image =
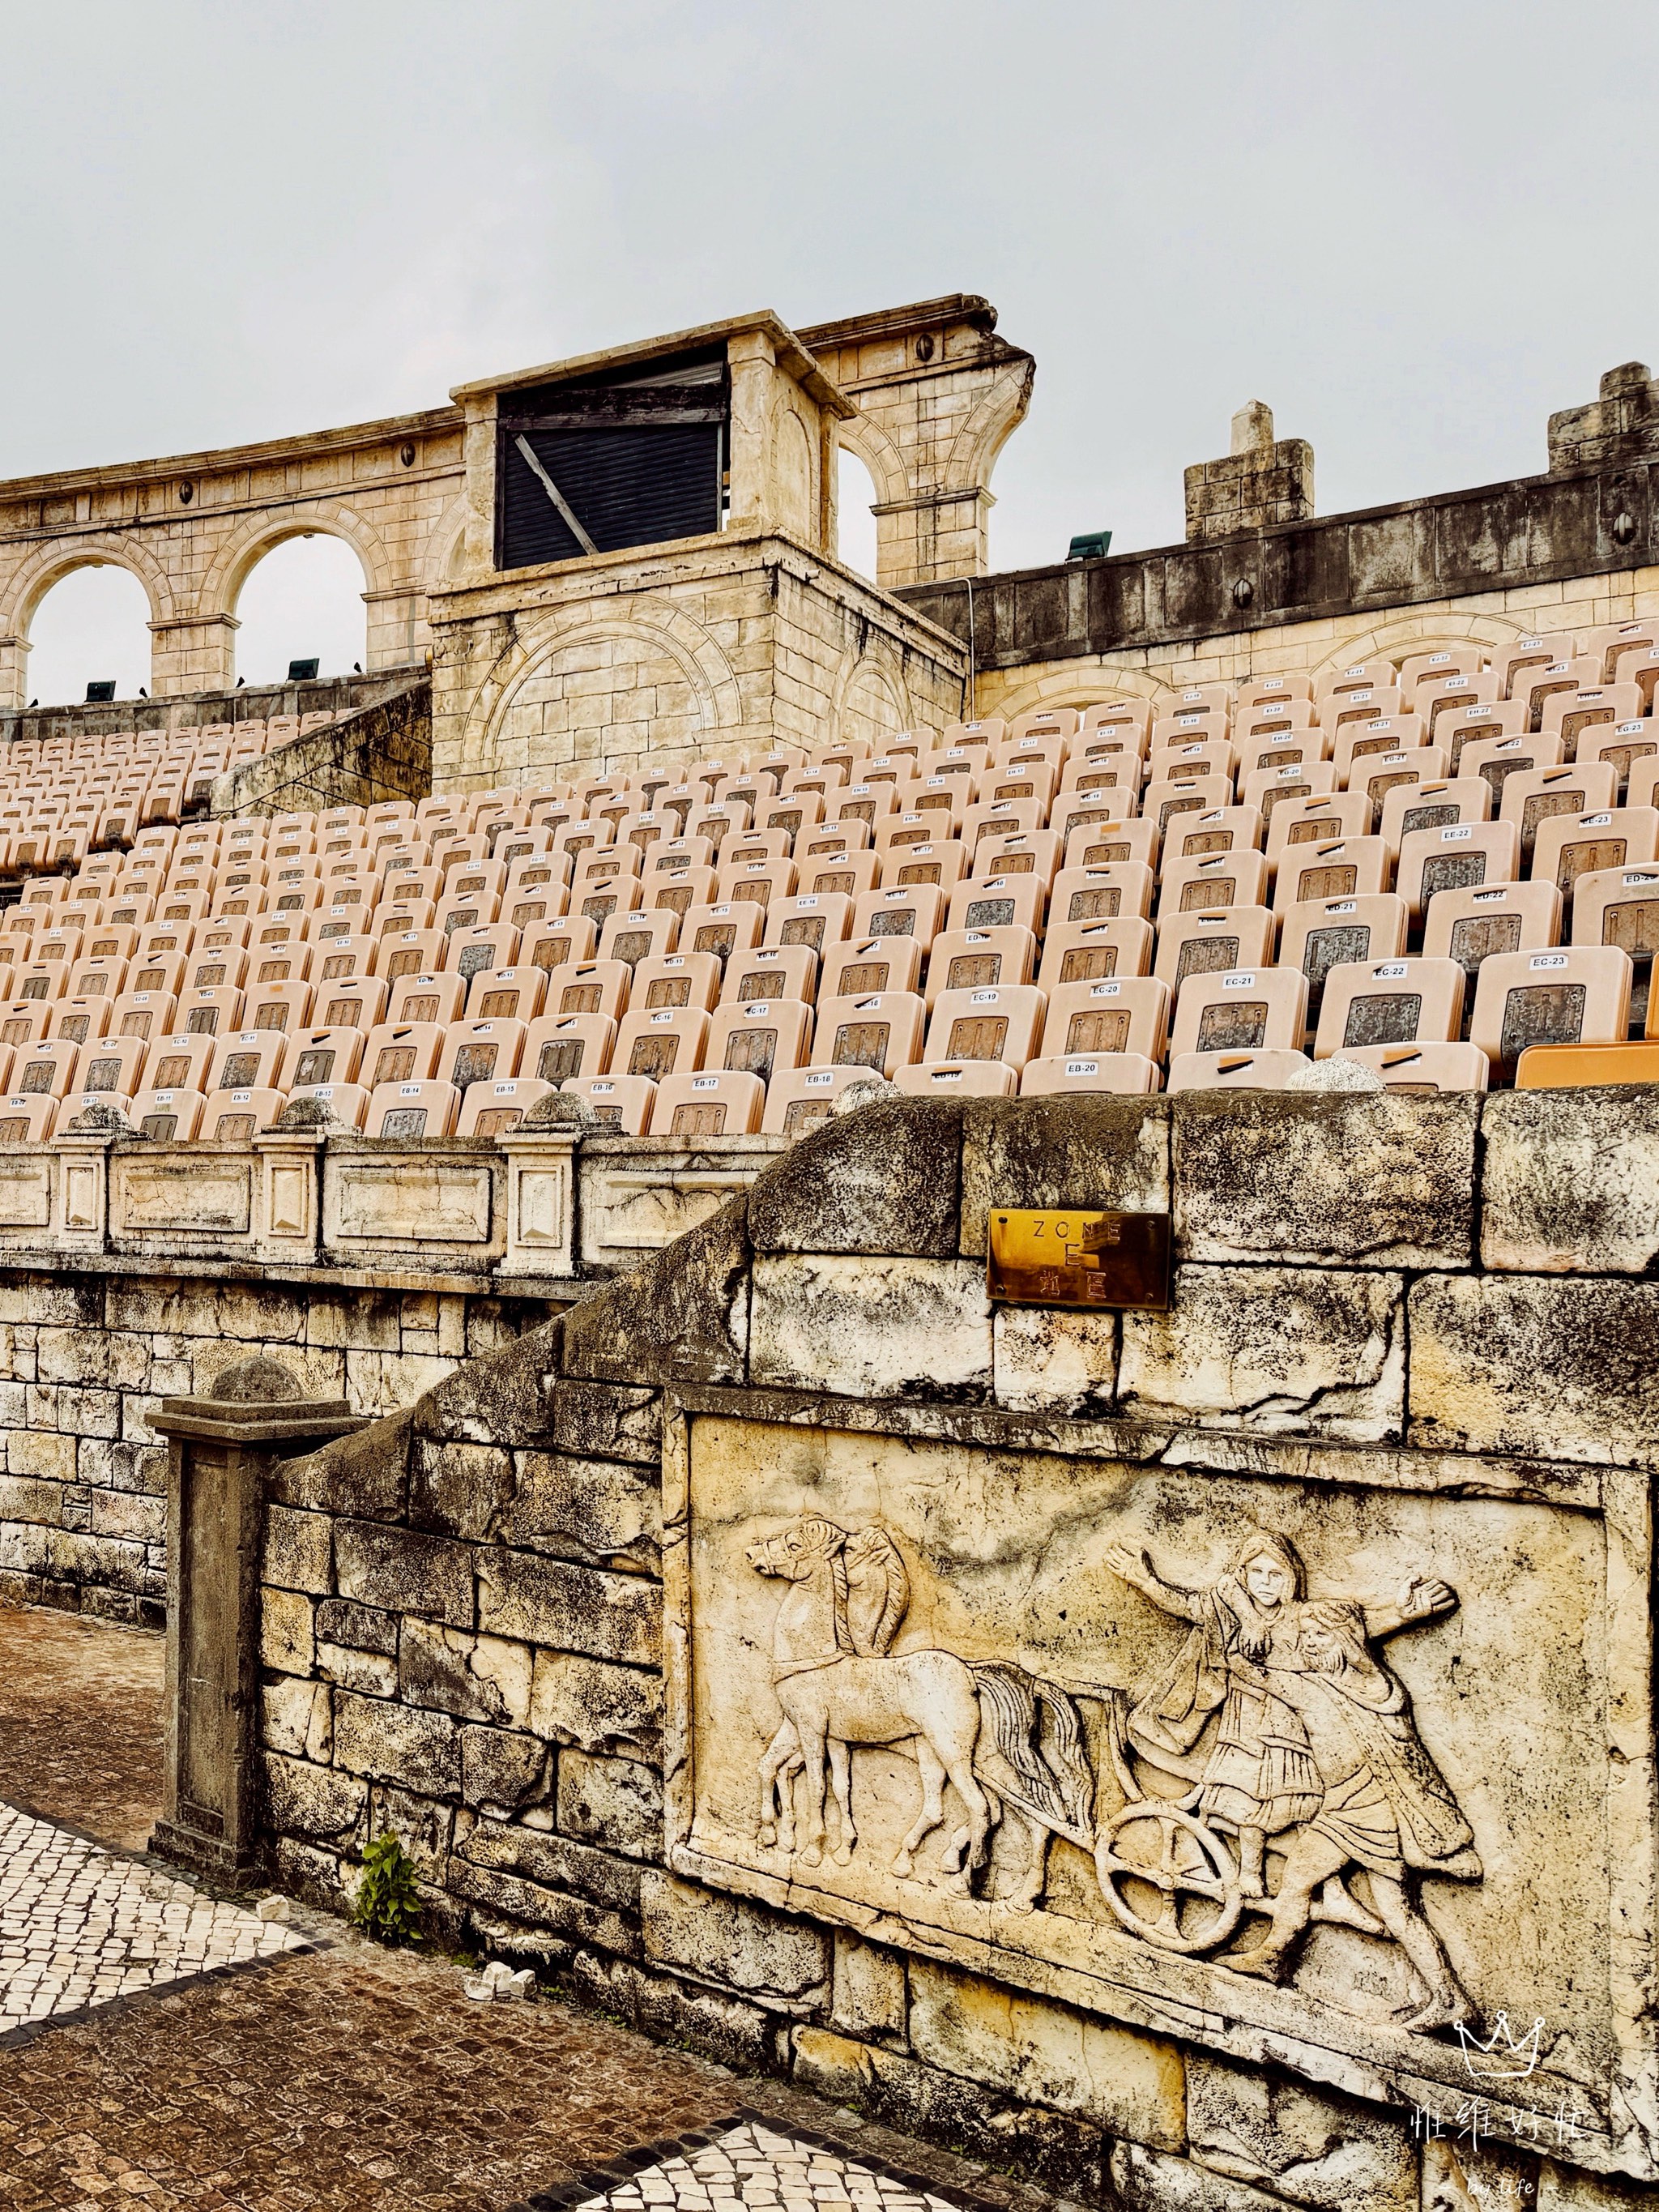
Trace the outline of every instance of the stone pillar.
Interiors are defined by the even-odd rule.
[[[153,639],[151,692],[157,698],[203,691],[228,691],[234,684],[234,635],[240,623],[228,612],[149,622]]]
[[[252,1141],[260,1163],[258,1194],[255,1214],[255,1231],[260,1259],[301,1267],[317,1263],[320,1222],[321,1156],[326,1139],[325,1107],[316,1119],[301,1119],[297,1112],[295,1125],[289,1125],[286,1114],[276,1127],[257,1133]],[[291,1114],[311,1104],[306,1100],[288,1109]]]
[[[426,622],[426,599],[423,588],[415,583],[379,590],[365,591],[362,595],[367,609],[365,669],[368,673],[418,665],[423,659],[431,635]]]
[[[27,705],[27,672],[30,643],[27,638],[17,635],[2,635],[0,639],[0,712],[20,711]]]
[[[53,1202],[52,1241],[58,1249],[70,1251],[102,1253],[107,1247],[108,1160],[118,1130],[110,1126],[118,1118],[106,1109],[86,1113],[55,1139],[52,1148],[58,1158]]]
[[[500,1269],[501,1274],[567,1278],[574,1273],[576,1152],[580,1132],[570,1129],[504,1133],[496,1140],[507,1163],[507,1226],[506,1251]]]
[[[1299,438],[1274,441],[1273,412],[1264,403],[1251,400],[1232,417],[1230,455],[1187,468],[1184,476],[1187,539],[1191,543],[1211,542],[1257,532],[1274,525],[1305,521],[1314,514],[1313,453],[1310,443]]]
[[[257,1814],[255,1784],[258,1714],[259,1566],[266,1480],[271,1465],[367,1425],[367,1417],[351,1415],[343,1401],[306,1401],[295,1376],[276,1361],[256,1356],[228,1367],[207,1396],[166,1399],[149,1421],[169,1442],[167,1679],[168,1737],[163,1811],[149,1844],[156,1855],[231,1887],[242,1886],[254,1872]]]

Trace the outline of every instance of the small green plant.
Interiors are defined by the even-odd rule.
[[[420,1942],[419,1905],[415,1863],[394,1832],[387,1831],[370,1843],[364,1855],[364,1872],[353,1905],[353,1923],[376,1940],[391,1946]]]

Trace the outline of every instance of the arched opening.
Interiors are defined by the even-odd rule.
[[[252,685],[285,681],[291,661],[316,659],[321,678],[345,675],[367,665],[367,612],[362,596],[366,580],[360,556],[346,540],[324,533],[303,533],[284,539],[262,556],[246,576],[233,611],[240,624],[234,642],[237,676]]]
[[[114,682],[116,699],[132,699],[151,682],[150,604],[143,585],[129,570],[110,562],[77,567],[56,582],[40,602],[28,625],[29,647],[24,696],[48,707],[82,702],[88,684]]]
[[[838,556],[842,563],[874,581],[877,572],[877,523],[872,510],[878,496],[872,476],[864,461],[844,444],[840,447],[837,496],[838,520]]]

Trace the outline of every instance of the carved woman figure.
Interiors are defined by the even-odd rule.
[[[1291,1545],[1277,1536],[1253,1529],[1232,1552],[1222,1577],[1209,1589],[1188,1590],[1163,1580],[1145,1552],[1115,1544],[1105,1553],[1108,1565],[1167,1613],[1194,1624],[1194,1631],[1170,1665],[1138,1683],[1127,1724],[1130,1740],[1153,1765],[1181,1764],[1218,1711],[1217,1732],[1202,1771],[1199,1809],[1207,1820],[1238,1835],[1242,1889],[1249,1898],[1265,1895],[1264,1862],[1266,1840],[1307,1820],[1319,1809],[1322,1790],[1299,1714],[1277,1691],[1266,1663],[1276,1633],[1293,1620],[1305,1587],[1302,1562]]]

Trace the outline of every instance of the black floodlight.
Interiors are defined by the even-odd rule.
[[[319,661],[318,658],[290,659],[288,670],[288,682],[300,682],[316,680],[319,675]]]
[[[116,681],[112,680],[90,682],[86,685],[85,703],[109,703],[114,701],[116,694]]]
[[[1066,560],[1071,561],[1104,557],[1109,554],[1112,533],[1110,529],[1077,535],[1071,538]]]

